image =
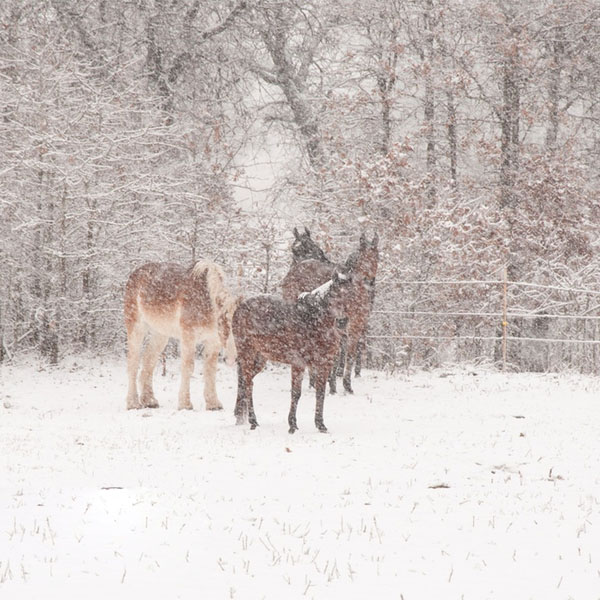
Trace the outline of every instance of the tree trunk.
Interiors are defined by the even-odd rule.
[[[309,96],[305,81],[296,70],[287,54],[286,42],[288,31],[282,24],[281,26],[273,27],[262,33],[263,40],[273,63],[275,74],[273,82],[280,87],[292,112],[294,121],[304,139],[305,147],[309,162],[315,172],[321,171],[324,165],[324,153],[318,120],[308,100]]]
[[[556,39],[552,41],[552,62],[549,76],[548,95],[548,109],[549,111],[545,142],[546,150],[552,153],[555,152],[558,137],[559,123],[559,106],[560,84],[564,50],[563,31],[559,28]]]
[[[519,138],[520,120],[520,94],[517,61],[515,55],[506,58],[502,71],[502,98],[501,121],[501,170],[500,174],[501,192],[501,201],[503,208],[514,206],[516,201],[514,188],[516,172],[519,164],[519,148],[520,142]]]
[[[424,67],[425,77],[424,120],[425,124],[426,152],[427,194],[429,206],[432,207],[436,201],[436,194],[435,175],[437,160],[435,130],[435,95],[433,77],[434,53],[433,10],[433,0],[426,0],[426,8],[424,16],[425,40],[425,50],[423,56],[425,63]]]
[[[447,97],[447,133],[449,153],[450,176],[452,187],[456,190],[458,186],[457,170],[458,158],[457,123],[456,108],[453,91],[449,90],[446,95]]]

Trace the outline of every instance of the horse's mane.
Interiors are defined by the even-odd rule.
[[[235,299],[227,290],[224,283],[225,276],[220,266],[212,262],[204,260],[198,260],[192,268],[192,275],[195,279],[199,279],[204,275],[206,279],[207,290],[212,304],[214,308],[221,312],[227,312],[235,305]]]
[[[359,249],[355,251],[350,254],[345,262],[343,270],[346,272],[354,272],[368,248],[369,248],[377,252],[377,243],[378,237],[376,235],[370,245],[361,236],[361,244]]]

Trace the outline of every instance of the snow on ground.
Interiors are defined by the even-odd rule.
[[[255,379],[255,402],[259,429],[234,426],[235,371],[220,364],[218,381],[224,412],[204,412],[200,376],[193,380],[194,412],[177,412],[178,362],[169,362],[167,377],[155,376],[159,410],[125,411],[126,376],[123,362],[74,360],[53,369],[30,365],[0,366],[0,598],[113,598],[318,599],[348,598],[447,599],[600,599],[600,387],[598,379],[572,375],[525,375],[463,370],[390,376],[370,371],[355,382],[356,395],[327,396],[324,415],[330,434],[319,434],[313,425],[314,395],[305,387],[298,411],[299,432],[288,435],[289,370],[275,366]]]

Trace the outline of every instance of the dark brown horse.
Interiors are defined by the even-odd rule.
[[[178,409],[192,409],[189,385],[194,366],[195,345],[201,341],[204,345],[204,394],[207,410],[221,409],[222,405],[217,397],[215,383],[218,355],[221,348],[225,348],[227,363],[234,364],[236,356],[234,341],[230,330],[231,321],[237,302],[225,288],[223,272],[219,266],[210,262],[200,261],[190,268],[171,263],[148,263],[132,272],[126,284],[124,310],[128,349],[128,375],[129,385],[126,403],[128,409],[159,407],[154,395],[152,383],[153,372],[158,359],[170,337],[178,338],[181,343],[182,367]],[[144,338],[147,332],[150,336],[144,353],[140,379],[141,391],[138,396],[137,376]]]
[[[368,242],[365,236],[361,236],[358,250],[350,255],[343,268],[346,271],[351,273],[355,282],[355,296],[349,311],[345,316],[347,320],[345,332],[345,346],[346,352],[343,379],[344,390],[352,394],[351,378],[352,368],[359,343],[365,336],[374,295],[374,285],[379,261],[378,238],[376,233],[371,242]],[[303,292],[312,289],[328,280],[339,266],[328,260],[323,254],[325,260],[313,259],[294,262],[282,283],[282,293],[285,300],[292,302]],[[318,248],[307,229],[304,237],[303,244],[298,246],[298,250],[307,247],[307,239]],[[336,374],[333,370],[329,379],[331,394],[336,392]],[[297,230],[295,234],[298,242]]]
[[[296,410],[301,393],[302,381],[305,368],[309,368],[314,375],[316,395],[315,424],[321,433],[327,431],[323,419],[324,400],[327,377],[332,369],[339,346],[341,335],[335,321],[347,312],[355,294],[355,286],[351,275],[334,272],[331,279],[313,291],[303,294],[293,303],[269,295],[255,296],[242,301],[233,316],[232,328],[238,355],[238,391],[234,414],[238,424],[243,423],[248,415],[252,430],[258,425],[253,405],[253,379],[264,367],[267,360],[291,365],[291,404],[288,420],[290,433],[297,431]]]

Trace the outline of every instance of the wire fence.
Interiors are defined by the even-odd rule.
[[[560,285],[532,282],[512,281],[505,279],[428,280],[387,280],[377,284],[380,297],[373,310],[367,343],[371,360],[381,367],[390,366],[394,368],[411,364],[432,365],[446,361],[487,360],[509,369],[541,371],[570,369],[597,373],[600,368],[600,306],[597,300],[600,291],[579,285]]]

